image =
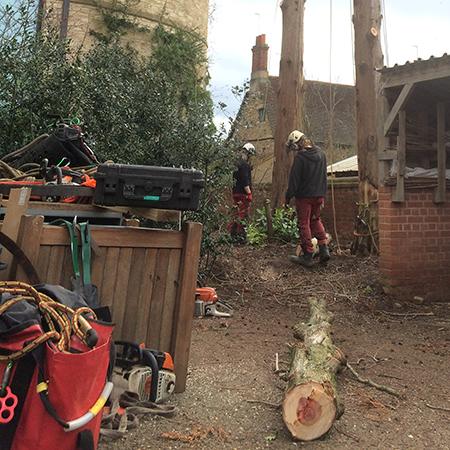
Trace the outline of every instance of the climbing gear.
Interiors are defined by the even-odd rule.
[[[67,229],[69,234],[72,264],[74,275],[72,279],[72,287],[74,291],[80,293],[85,299],[87,304],[92,308],[99,308],[98,290],[96,286],[92,284],[91,275],[91,261],[92,255],[91,248],[92,242],[89,223],[85,222],[77,224],[77,217],[75,216],[72,222],[60,219],[51,223],[54,225],[64,225]],[[82,271],[80,270],[79,259],[79,247],[81,241],[81,259]],[[80,241],[78,238],[78,231],[80,234]]]
[[[252,156],[256,154],[256,150],[254,145],[250,143],[245,143],[242,148],[244,149],[247,154],[247,155]]]
[[[135,343],[124,341],[115,341],[116,353],[116,361],[113,376],[115,387],[114,398],[117,398],[123,391],[129,391],[138,395],[139,400],[160,403],[167,401],[170,396],[174,393],[176,377],[175,377],[173,361],[170,354],[149,349],[144,348]]]
[[[195,306],[194,315],[197,317],[201,317],[212,316],[217,317],[228,318],[233,316],[233,310],[231,306],[224,302],[219,300],[217,293],[215,289],[210,287],[202,287],[196,289],[195,298]]]
[[[98,438],[102,409],[112,389],[112,384],[108,379],[108,369],[111,357],[111,342],[112,326],[95,320],[94,310],[88,307],[81,296],[75,302],[67,293],[74,296],[78,294],[60,288],[43,285],[34,287],[20,282],[0,282],[0,375],[2,382],[0,389],[0,450],[22,450],[30,448],[40,450],[57,448],[69,450],[95,448]],[[41,291],[52,292],[55,297],[59,296],[58,301]],[[66,303],[83,305],[75,310]]]

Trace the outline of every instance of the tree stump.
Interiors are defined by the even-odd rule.
[[[291,362],[288,379],[288,384],[283,404],[283,420],[294,438],[299,440],[308,441],[316,439],[323,435],[329,430],[336,419],[342,414],[343,410],[338,398],[336,379],[336,375],[345,364],[345,356],[332,342],[330,335],[332,316],[326,309],[326,301],[314,298],[309,299],[311,314],[309,322],[299,324],[294,327],[294,337],[303,340],[291,346]]]

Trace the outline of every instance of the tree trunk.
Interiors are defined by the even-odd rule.
[[[278,101],[278,107],[275,134],[274,163],[272,182],[272,205],[274,209],[283,203],[288,181],[289,173],[293,160],[293,155],[286,152],[285,143],[290,132],[295,129],[303,129],[303,46],[304,0],[284,0],[281,4],[283,19],[283,26],[282,47],[280,65]]]
[[[335,420],[342,414],[343,410],[338,398],[336,380],[336,374],[345,363],[345,357],[342,353],[333,343],[330,336],[332,314],[327,311],[325,301],[314,298],[309,298],[311,317],[307,324],[302,323],[295,326],[294,335],[298,340],[302,338],[303,342],[297,342],[292,348],[292,356],[287,388],[283,405],[283,420],[294,438],[305,441],[314,440],[325,434],[331,427]]]
[[[354,16],[356,81],[356,116],[358,167],[360,185],[359,193],[361,208],[370,208],[368,224],[371,228],[370,232],[374,235],[378,227],[377,222],[377,208],[376,201],[377,195],[379,166],[378,155],[378,121],[380,88],[379,84],[380,74],[375,70],[383,67],[383,55],[381,47],[381,24],[382,18],[381,13],[380,0],[354,0]],[[361,239],[361,248],[371,252],[375,252],[376,246],[368,230],[365,231],[366,236]]]

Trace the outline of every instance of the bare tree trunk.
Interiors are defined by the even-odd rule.
[[[383,66],[383,57],[380,38],[381,34],[381,12],[379,0],[354,0],[355,57],[356,71],[356,104],[357,138],[359,173],[360,182],[368,181],[374,187],[378,186],[377,125],[377,100],[380,74],[375,70]]]
[[[326,301],[310,298],[311,317],[307,324],[298,324],[294,330],[294,336],[302,341],[292,346],[292,356],[287,388],[283,405],[283,420],[294,438],[306,441],[316,439],[325,434],[331,427],[334,422],[344,411],[337,395],[336,374],[345,364],[345,357],[339,349],[335,347],[330,337],[332,316],[326,309]]]
[[[283,0],[281,6],[283,17],[283,27],[282,48],[279,79],[280,85],[278,95],[278,110],[275,133],[274,164],[272,183],[272,205],[274,209],[283,203],[285,192],[287,187],[290,168],[294,157],[286,153],[285,143],[290,132],[295,129],[302,129],[303,125],[303,46],[304,0]]]
[[[365,234],[374,235],[377,228],[377,209],[376,204],[370,201],[376,197],[378,185],[378,125],[377,121],[378,109],[379,84],[380,74],[375,70],[383,66],[383,55],[381,47],[381,20],[382,22],[380,0],[354,0],[354,15],[353,19],[355,32],[356,95],[356,116],[358,165],[360,185],[360,200],[361,208],[370,208],[369,223],[370,230],[366,230]],[[365,236],[363,248],[373,251],[376,247],[372,236]]]

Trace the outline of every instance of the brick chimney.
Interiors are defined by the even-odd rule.
[[[257,81],[265,79],[268,79],[268,53],[269,47],[266,43],[266,36],[267,35],[263,34],[256,37],[256,44],[252,49],[253,55],[252,64],[252,68],[251,81]]]

